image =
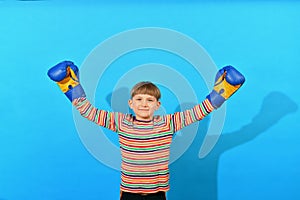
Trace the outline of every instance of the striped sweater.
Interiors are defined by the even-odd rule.
[[[121,191],[136,193],[154,193],[160,191],[169,191],[169,168],[168,168],[170,149],[173,133],[194,122],[201,120],[214,109],[208,99],[188,110],[182,112],[178,112],[161,116],[154,116],[152,121],[138,121],[133,115],[116,112],[110,112],[95,108],[86,98],[83,97],[73,100],[73,105],[77,108],[82,116],[99,125],[118,133],[122,159],[121,170]]]

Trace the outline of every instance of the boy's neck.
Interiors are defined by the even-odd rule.
[[[137,119],[135,115],[134,117],[134,120],[140,122],[151,122],[153,119],[154,118],[150,119],[145,120],[147,119],[144,120],[142,119]]]

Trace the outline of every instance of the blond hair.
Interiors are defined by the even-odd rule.
[[[130,93],[132,99],[135,95],[140,94],[147,94],[153,96],[158,100],[161,98],[161,93],[159,89],[156,85],[151,82],[147,81],[142,81],[133,86]]]

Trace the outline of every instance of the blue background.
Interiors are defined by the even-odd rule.
[[[300,51],[300,4],[296,1],[183,1],[152,1],[152,3],[132,1],[127,2],[65,1],[0,1],[0,56],[1,60],[0,99],[0,200],[37,199],[119,199],[119,180],[120,172],[104,165],[93,157],[86,149],[78,136],[72,114],[72,107],[53,82],[46,75],[48,69],[58,62],[66,59],[74,61],[79,67],[92,50],[101,42],[114,35],[127,30],[145,27],[161,27],[178,31],[192,38],[204,47],[218,67],[228,64],[236,66],[247,78],[245,85],[227,104],[226,120],[221,137],[212,152],[202,160],[197,157],[209,120],[209,116],[200,123],[196,139],[183,156],[170,165],[171,177],[171,189],[168,195],[170,200],[201,199],[219,200],[276,199],[300,199],[299,187],[300,181],[300,159],[299,110],[300,96],[297,84],[299,79]],[[204,88],[196,94],[205,98],[208,89]],[[156,58],[156,62],[165,59],[162,54]],[[168,95],[172,95],[167,89],[161,88]],[[114,71],[107,72],[114,76]],[[191,81],[192,86],[198,84]]]

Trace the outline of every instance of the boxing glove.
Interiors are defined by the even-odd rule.
[[[49,68],[48,73],[47,73],[51,80],[56,81],[59,87],[71,102],[75,99],[80,97],[84,97],[86,96],[84,91],[82,87],[79,82],[79,72],[78,68],[73,62],[69,61],[64,61],[59,63],[50,69]]]
[[[226,66],[218,71],[215,78],[215,82],[214,87],[212,91],[207,97],[208,99],[211,103],[214,108],[218,108],[231,96],[242,86],[245,81],[245,77],[237,70],[234,67],[230,66]]]

